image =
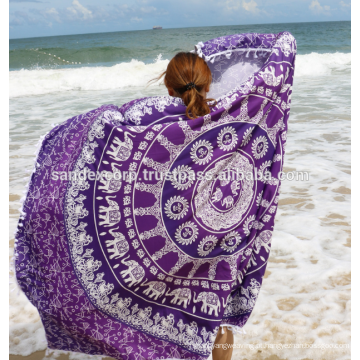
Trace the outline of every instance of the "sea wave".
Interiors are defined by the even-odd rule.
[[[351,66],[351,53],[327,53],[321,54],[312,52],[314,53],[301,55],[297,55],[296,59],[295,70],[295,77],[312,76],[324,76],[333,74],[335,72],[350,70]]]
[[[155,62],[148,64],[134,59],[129,62],[123,62],[110,67],[85,67],[65,69],[36,69],[28,70],[24,69],[10,72],[10,84],[9,88],[10,98],[35,95],[40,95],[54,92],[75,90],[82,91],[104,90],[119,89],[133,87],[142,87],[148,85],[148,81],[157,76],[166,69],[169,60],[163,59],[160,54]],[[314,77],[331,75],[335,72],[350,70],[351,64],[351,53],[326,53],[324,54],[314,53],[302,55],[297,55],[295,73],[295,77]],[[158,82],[154,82],[151,86],[158,84]]]
[[[154,63],[148,64],[134,59],[129,62],[125,62],[109,67],[84,67],[68,69],[52,69],[22,70],[10,72],[10,98],[32,95],[38,95],[55,92],[75,90],[82,91],[107,90],[141,86],[147,86],[149,81],[163,72],[166,68],[169,61],[159,58]],[[158,82],[154,82],[148,86],[153,86]]]

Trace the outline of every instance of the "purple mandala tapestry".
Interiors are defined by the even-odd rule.
[[[210,355],[219,326],[223,324],[242,328],[251,314],[260,290],[269,255],[280,186],[279,174],[282,170],[294,72],[296,41],[289,32],[276,34],[240,34],[218,38],[196,45],[194,52],[205,59],[212,71],[213,79],[209,96],[217,100],[209,115],[193,120],[186,119],[185,106],[180,98],[161,96],[138,99],[121,106],[107,105],[70,119],[55,127],[43,138],[24,201],[16,235],[15,265],[18,283],[40,314],[46,333],[49,348],[111,356],[117,359],[165,359],[170,358],[204,360]]]

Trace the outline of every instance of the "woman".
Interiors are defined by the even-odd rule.
[[[181,98],[186,106],[186,115],[190,120],[210,113],[210,108],[208,102],[213,99],[206,99],[206,94],[209,92],[212,79],[212,74],[206,62],[196,54],[188,52],[180,52],[173,57],[169,63],[166,71],[159,76],[158,80],[164,76],[164,83],[170,96]],[[212,352],[213,360],[230,360],[233,352],[233,333],[225,327],[221,327],[218,331],[214,345],[216,345]]]
[[[107,105],[70,119],[52,129],[42,140],[23,205],[16,235],[15,267],[18,283],[39,312],[45,329],[49,348],[103,355],[127,360],[166,358],[206,360],[215,346],[213,359],[230,359],[233,348],[224,350],[233,344],[232,331],[240,332],[248,320],[257,300],[268,260],[280,188],[279,174],[283,166],[296,48],[295,39],[287,32],[276,34],[238,34],[214,39],[197,45],[194,54],[180,53],[171,60],[165,73],[164,81],[170,95],[137,99],[120,107]],[[217,101],[207,99],[207,93]]]

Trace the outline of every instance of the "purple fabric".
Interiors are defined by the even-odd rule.
[[[215,90],[224,91],[227,82],[222,80],[221,66],[226,67],[232,61],[239,63],[250,55],[254,63],[261,60],[261,69],[220,97],[209,115],[193,120],[186,119],[184,105],[181,99],[164,96],[139,99],[122,106],[108,105],[70,119],[55,127],[44,137],[30,182],[17,229],[15,261],[17,279],[23,291],[38,310],[45,328],[49,348],[112,356],[117,359],[208,359],[220,324],[244,326],[253,309],[260,290],[269,255],[280,186],[277,174],[282,170],[294,70],[296,43],[291,34],[284,32],[277,34],[241,34],[219,38],[196,45],[195,52],[207,61],[213,73]],[[66,180],[59,175],[69,171],[137,172],[136,180],[126,175],[120,180]],[[181,171],[185,174],[208,172],[214,179],[198,178],[143,178],[144,171]],[[237,168],[254,176],[242,180],[219,178],[220,174],[235,174]]]

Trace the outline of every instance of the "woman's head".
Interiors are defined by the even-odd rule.
[[[160,77],[165,75],[164,80],[165,86],[167,87],[169,95],[174,96],[181,97],[187,107],[186,112],[187,117],[193,119],[210,113],[210,109],[207,103],[206,94],[209,90],[212,79],[211,71],[205,61],[195,54],[188,52],[180,52],[173,57],[169,63],[166,70]]]

